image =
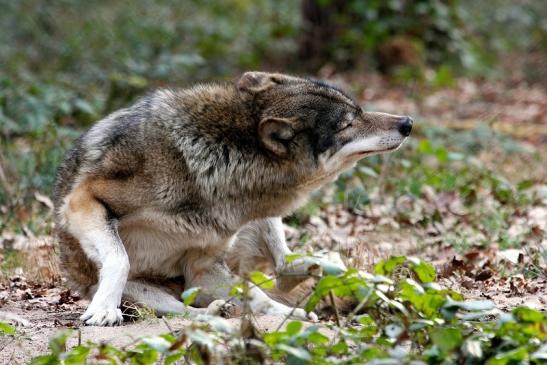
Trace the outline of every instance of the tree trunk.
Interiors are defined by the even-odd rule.
[[[338,17],[346,12],[349,0],[330,0],[324,5],[322,0],[303,0],[301,5],[302,27],[301,37],[299,43],[299,55],[300,59],[309,72],[315,72],[327,61],[333,59],[333,56],[335,44],[333,44],[340,27],[340,23],[336,21]]]

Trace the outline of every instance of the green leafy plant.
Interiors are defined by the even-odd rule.
[[[130,349],[121,349],[105,344],[88,343],[68,349],[65,342],[73,332],[62,332],[50,341],[50,353],[33,359],[33,364],[83,364],[87,361],[109,361],[113,363],[172,364],[179,359],[201,363],[206,358],[215,361],[233,360],[237,363],[254,363],[264,356],[276,362],[284,361],[289,364],[362,364],[373,360],[388,363],[411,362],[428,363],[507,364],[515,363],[540,364],[547,358],[545,343],[547,339],[547,318],[544,313],[525,307],[518,307],[509,313],[501,312],[491,301],[465,301],[461,295],[435,282],[436,272],[430,264],[418,259],[398,256],[377,263],[373,274],[351,269],[335,275],[325,275],[321,277],[306,305],[307,310],[313,310],[320,299],[333,295],[354,300],[356,304],[351,312],[338,323],[307,324],[296,320],[288,321],[284,327],[255,337],[246,337],[222,318],[214,316],[197,316],[191,325],[165,335],[144,338]],[[268,279],[262,274],[254,273],[251,278],[258,284]]]

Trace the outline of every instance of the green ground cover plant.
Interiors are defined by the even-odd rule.
[[[417,258],[398,256],[378,262],[371,273],[352,269],[333,275],[321,275],[313,293],[304,307],[308,310],[314,309],[319,300],[333,295],[342,298],[351,298],[358,303],[350,313],[334,321],[318,324],[305,324],[296,320],[287,320],[283,327],[267,333],[259,333],[254,329],[250,317],[244,316],[241,327],[236,329],[218,316],[202,316],[195,319],[191,325],[154,337],[145,337],[128,347],[118,348],[105,343],[83,343],[67,349],[66,341],[68,337],[77,335],[75,330],[66,330],[50,340],[50,353],[33,358],[31,364],[84,364],[90,362],[149,364],[172,364],[178,361],[197,363],[220,363],[249,364],[260,363],[266,359],[293,364],[453,364],[543,364],[547,359],[547,318],[544,313],[525,307],[518,307],[509,312],[500,311],[492,301],[464,300],[462,295],[437,283],[435,269],[429,264]],[[0,328],[4,336],[16,336],[16,329],[3,323]]]

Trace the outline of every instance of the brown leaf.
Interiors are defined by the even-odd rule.
[[[461,286],[467,289],[471,289],[474,288],[475,284],[472,280],[465,278],[461,281]]]
[[[493,273],[491,270],[487,269],[481,271],[475,276],[475,280],[478,281],[483,281],[487,280],[492,277]]]
[[[482,252],[477,250],[473,250],[475,251],[470,251],[464,254],[465,258],[466,258],[469,260],[473,261],[477,259],[482,256]]]

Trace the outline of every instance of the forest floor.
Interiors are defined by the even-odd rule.
[[[415,256],[432,263],[437,269],[437,281],[442,285],[460,292],[467,298],[491,299],[504,311],[523,304],[544,311],[547,307],[547,173],[545,166],[547,155],[547,94],[544,89],[515,81],[511,83],[481,82],[459,79],[452,86],[428,91],[418,97],[415,90],[396,87],[375,76],[350,77],[324,75],[346,88],[357,91],[357,99],[369,109],[417,116],[416,143],[406,146],[392,156],[361,167],[358,174],[342,177],[342,182],[326,188],[312,198],[309,204],[285,222],[289,244],[298,251],[326,250],[339,252],[348,265],[368,270],[381,259],[394,255]],[[32,357],[47,351],[48,340],[62,328],[80,328],[81,340],[106,341],[121,346],[129,345],[140,336],[157,334],[187,324],[189,320],[181,318],[158,319],[148,316],[122,326],[107,328],[82,326],[78,318],[87,303],[65,288],[58,268],[56,247],[53,239],[35,226],[51,227],[51,199],[36,191],[35,201],[18,212],[23,221],[31,219],[39,222],[0,232],[2,272],[0,283],[0,320],[17,324],[17,336],[0,338],[0,363],[10,364],[25,363]],[[283,318],[264,316],[257,319],[259,329],[266,331],[277,327]],[[355,186],[366,185],[366,199],[355,199]],[[330,315],[320,313],[321,320],[332,321]],[[69,345],[76,344],[78,337],[69,339]],[[429,129],[443,128],[441,132],[430,133]],[[475,149],[468,147],[474,143],[481,146]],[[481,130],[485,124],[489,131]]]

